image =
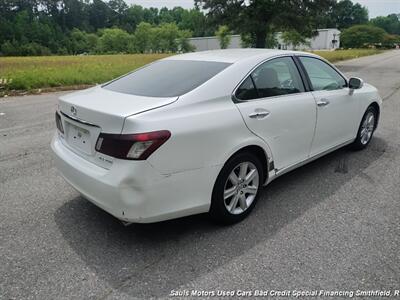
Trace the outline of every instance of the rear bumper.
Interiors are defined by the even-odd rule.
[[[93,203],[117,218],[126,222],[145,223],[156,222],[209,211],[212,189],[219,171],[219,167],[211,167],[171,174],[162,175],[147,161],[129,161],[115,159],[112,167],[108,170],[89,162],[65,147],[56,134],[50,144],[55,155],[55,163],[65,180],[86,198]]]

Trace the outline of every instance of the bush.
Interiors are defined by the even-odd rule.
[[[93,34],[89,34],[85,32],[78,29],[74,29],[70,34],[70,39],[68,44],[69,50],[70,48],[70,53],[75,54],[80,54],[85,53],[94,52],[95,50],[98,46],[98,41],[99,39],[97,35]]]
[[[124,53],[128,52],[128,46],[131,42],[132,36],[125,31],[117,28],[111,29],[105,29],[100,32],[101,36],[99,40],[98,50],[103,53]]]
[[[383,29],[370,25],[357,25],[347,29],[342,32],[341,37],[341,45],[346,48],[365,48],[382,44],[387,33]]]
[[[390,49],[395,47],[400,44],[400,36],[398,35],[396,35],[386,34],[383,41],[382,46],[384,48]]]
[[[7,56],[18,55],[19,55],[18,46],[19,45],[14,45],[16,44],[9,41],[5,41],[1,47],[1,55]]]
[[[133,48],[133,52],[144,53],[148,52],[150,50],[153,39],[152,25],[148,23],[144,22],[141,22],[137,27],[133,37],[133,46],[130,48]]]
[[[155,49],[153,50],[158,50],[164,53],[173,52],[177,52],[178,48],[178,38],[179,38],[181,34],[176,24],[174,23],[165,23],[160,26],[155,30],[159,31],[157,33],[157,37],[160,41],[160,47],[159,49]]]
[[[180,36],[178,39],[178,43],[179,51],[184,52],[191,52],[195,51],[195,47],[191,44],[190,44],[188,39],[191,37],[192,37],[192,32],[188,30],[183,30],[181,31],[180,32]]]
[[[230,32],[228,26],[224,25],[220,26],[219,26],[218,30],[215,33],[219,41],[221,50],[222,49],[226,49],[229,45],[231,40]]]
[[[155,27],[148,23],[142,22],[137,27],[131,44],[129,47],[131,52],[146,53],[152,52],[153,53],[164,53],[181,51],[186,52],[193,51],[192,45],[188,42],[188,38],[191,37],[191,32],[186,30],[180,30],[175,23],[165,23]]]
[[[20,54],[23,56],[46,56],[51,54],[51,53],[50,49],[37,43],[33,42],[32,43],[28,43],[21,46],[20,49]]]
[[[292,31],[287,31],[282,33],[282,39],[285,44],[290,45],[292,46],[294,50],[297,50],[299,46],[306,45],[304,46],[308,46],[311,44],[310,43],[306,37],[295,30],[290,30]]]

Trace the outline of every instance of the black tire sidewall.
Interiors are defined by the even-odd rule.
[[[242,220],[247,217],[255,206],[258,199],[264,182],[263,181],[265,177],[263,173],[263,168],[262,164],[258,158],[251,153],[246,152],[242,152],[235,155],[230,159],[226,163],[218,176],[215,184],[213,189],[211,205],[210,210],[210,216],[217,222],[223,224],[231,224],[236,223]],[[257,193],[254,200],[250,206],[250,207],[241,214],[237,215],[234,215],[228,212],[225,206],[223,196],[224,192],[225,184],[230,174],[235,167],[242,162],[249,162],[253,163],[256,167],[259,173],[259,184]]]
[[[375,131],[377,119],[377,112],[375,108],[371,106],[370,105],[364,114],[359,127],[357,134],[357,136],[353,144],[353,148],[356,150],[361,150],[367,147],[371,141],[373,137],[373,135]],[[361,134],[362,126],[364,122],[366,117],[371,111],[374,115],[375,119],[375,127],[371,137],[367,143],[366,144],[362,144],[361,141]]]

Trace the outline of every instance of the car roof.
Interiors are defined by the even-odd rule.
[[[205,51],[195,52],[171,56],[164,59],[167,60],[188,60],[205,61],[209,61],[229,63],[233,63],[254,57],[258,57],[261,59],[267,59],[267,58],[281,55],[285,55],[305,54],[310,55],[310,53],[291,51],[271,49],[240,48],[240,49],[211,50]]]

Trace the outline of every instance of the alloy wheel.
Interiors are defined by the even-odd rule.
[[[260,178],[259,173],[256,167],[253,163],[249,162],[242,162],[235,167],[231,172],[225,184],[224,191],[224,201],[225,207],[229,213],[236,215],[241,214],[249,208],[254,200],[256,196],[258,191],[259,183]]]
[[[363,145],[366,145],[370,140],[373,134],[373,132],[375,128],[375,116],[373,112],[369,112],[365,117],[365,118],[362,124],[360,134],[360,140]]]

